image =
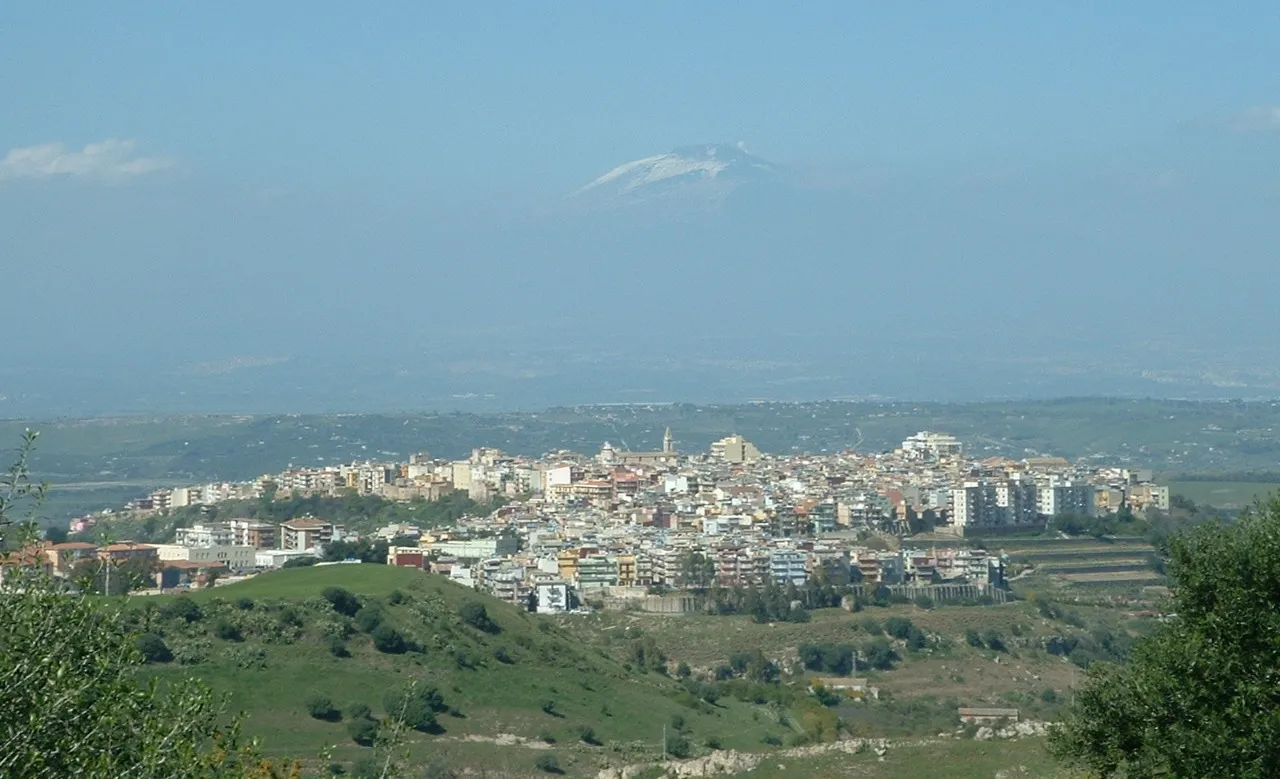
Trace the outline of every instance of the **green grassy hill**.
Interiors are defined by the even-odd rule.
[[[246,713],[246,732],[261,738],[266,754],[302,758],[310,770],[319,771],[332,760],[349,765],[373,751],[354,743],[343,723],[317,719],[308,714],[308,699],[322,694],[347,713],[355,703],[369,706],[376,718],[385,718],[384,696],[414,680],[435,687],[444,699],[437,733],[409,733],[407,747],[413,763],[439,759],[497,770],[533,772],[536,758],[551,753],[570,775],[592,775],[603,766],[657,759],[664,727],[689,743],[691,754],[706,753],[708,741],[737,749],[759,749],[793,736],[807,706],[815,717],[826,713],[804,699],[789,719],[778,706],[744,702],[725,696],[711,705],[691,695],[679,682],[660,672],[620,660],[603,648],[586,645],[547,620],[420,571],[375,565],[334,565],[266,573],[247,581],[181,595],[133,598],[123,615],[137,631],[159,634],[174,658],[147,666],[160,679],[195,676],[228,696],[231,708]],[[329,587],[339,587],[359,597],[354,618],[339,613],[321,594]],[[408,647],[403,651],[378,651],[370,634],[395,629]],[[463,618],[469,604],[480,604],[489,623],[478,627]],[[582,728],[592,728],[595,743],[583,743]]]

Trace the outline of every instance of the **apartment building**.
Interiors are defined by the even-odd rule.
[[[1038,489],[1038,510],[1040,514],[1050,517],[1065,514],[1077,514],[1087,516],[1096,516],[1098,512],[1096,497],[1097,490],[1093,485],[1069,482],[1059,482],[1055,480]]]
[[[793,584],[799,586],[804,584],[808,579],[807,560],[807,554],[801,550],[791,549],[775,549],[770,551],[768,555],[769,575],[772,580],[780,585]]]
[[[288,550],[308,550],[319,549],[333,540],[334,525],[327,521],[314,518],[299,518],[280,524],[281,542],[281,549]]]
[[[237,518],[227,521],[232,535],[232,545],[252,547],[256,549],[272,549],[276,548],[278,537],[278,526],[272,523],[245,518]]]
[[[200,547],[229,546],[234,544],[235,540],[234,533],[229,523],[217,523],[203,524],[199,523],[189,527],[175,529],[175,541],[178,545],[188,547]]]
[[[710,445],[710,453],[712,458],[734,464],[752,463],[758,461],[762,455],[756,446],[739,435],[732,435],[714,442]]]
[[[592,555],[583,558],[578,561],[576,576],[576,583],[579,589],[588,590],[617,585],[619,581],[619,567],[617,559],[603,555]]]

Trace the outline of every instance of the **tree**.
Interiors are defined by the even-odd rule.
[[[372,634],[375,629],[382,624],[385,615],[380,605],[375,602],[371,602],[358,610],[355,615],[354,621],[358,629],[363,632]]]
[[[373,746],[377,739],[379,730],[379,724],[370,717],[352,718],[347,725],[347,731],[352,740],[359,745],[368,747]]]
[[[387,624],[381,624],[371,634],[375,648],[384,653],[391,654],[402,654],[408,649],[408,643],[400,632]]]
[[[282,768],[263,761],[240,741],[237,722],[224,723],[222,706],[206,687],[192,680],[171,680],[162,690],[156,683],[142,681],[138,670],[145,660],[137,639],[123,627],[129,621],[100,602],[70,593],[47,576],[34,555],[20,555],[17,567],[6,569],[0,606],[0,685],[0,775],[17,779],[70,776],[192,779],[217,776],[221,779],[280,776]],[[30,484],[27,461],[37,436],[28,432],[16,463],[0,479],[0,531],[10,548],[25,549],[39,538],[30,520],[43,490]]]
[[[173,654],[160,635],[153,633],[144,633],[137,639],[137,646],[145,661],[149,663],[167,663],[173,659]]]
[[[1125,665],[1094,662],[1060,725],[1051,734],[1050,747],[1057,756],[1102,777],[1171,777],[1175,779],[1214,776],[1260,779],[1280,774],[1280,688],[1275,679],[1280,663],[1280,557],[1280,497],[1250,510],[1232,525],[1204,525],[1169,540],[1169,566],[1174,585],[1170,611],[1174,615],[1137,643]]]
[[[442,697],[436,688],[416,680],[399,690],[388,690],[384,697],[383,704],[390,718],[408,727],[421,732],[435,732],[439,730],[436,713],[446,710]]]
[[[458,612],[463,622],[485,632],[496,633],[500,631],[499,627],[489,616],[483,604],[475,601],[467,601],[459,607]]]
[[[307,699],[306,706],[308,712],[310,716],[316,719],[327,721],[338,721],[341,717],[341,711],[336,707],[328,696],[321,694],[314,694]]]
[[[198,605],[192,600],[186,597],[179,597],[166,606],[164,612],[167,617],[174,618],[180,618],[190,623],[199,621],[202,617],[202,612]]]
[[[868,642],[863,648],[862,653],[870,667],[877,670],[891,670],[900,658],[886,639],[882,638],[877,638]]]
[[[562,773],[562,770],[555,756],[549,753],[543,753],[536,758],[535,763],[535,767],[539,770],[547,773],[556,774]]]
[[[324,589],[321,594],[332,606],[334,610],[340,614],[350,617],[355,615],[361,608],[360,600],[353,592],[341,587],[331,586]]]

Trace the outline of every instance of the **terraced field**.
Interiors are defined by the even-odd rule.
[[[1112,590],[1115,594],[1142,597],[1142,587],[1163,584],[1167,578],[1152,567],[1151,562],[1155,552],[1152,546],[1139,538],[1106,539],[1016,539],[1000,549],[1018,566],[1028,566],[1014,582],[1015,591],[1025,595],[1029,593],[1050,593],[1055,597],[1070,598],[1074,595],[1097,594],[1101,591]]]

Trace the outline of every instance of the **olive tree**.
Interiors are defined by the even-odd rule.
[[[1280,500],[1257,505],[1232,525],[1204,525],[1171,540],[1167,554],[1174,587],[1167,617],[1155,632],[1136,643],[1129,659],[1121,665],[1094,663],[1061,724],[1051,733],[1050,746],[1056,755],[1101,777],[1200,779],[1209,775],[1253,779],[1280,776],[1280,596]]]
[[[33,520],[43,489],[30,481],[28,462],[37,435],[27,433],[14,464],[0,482],[0,530],[10,551],[0,589],[0,766],[0,775],[17,779],[67,777],[159,779],[235,779],[297,775],[297,766],[282,768],[257,758],[254,748],[240,740],[237,723],[227,721],[219,701],[206,686],[190,680],[167,684],[164,690],[140,680],[138,668],[145,662],[136,636],[129,634],[109,603],[70,591],[45,572]]]

